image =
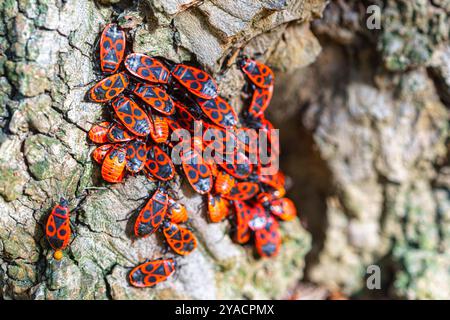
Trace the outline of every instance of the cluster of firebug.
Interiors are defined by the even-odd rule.
[[[189,183],[196,192],[207,197],[208,219],[215,224],[230,216],[235,226],[233,241],[242,244],[249,242],[253,233],[256,250],[261,257],[274,257],[279,251],[281,240],[277,218],[288,221],[296,218],[296,209],[291,200],[285,198],[285,176],[279,171],[274,175],[261,174],[263,167],[260,163],[253,165],[244,152],[234,149],[231,162],[224,161],[223,156],[217,155],[213,160],[202,158],[202,152],[206,149],[227,143],[226,139],[233,139],[237,144],[242,143],[236,134],[226,134],[228,130],[256,129],[265,132],[270,141],[270,131],[274,126],[263,116],[273,94],[274,74],[268,66],[248,58],[239,58],[238,64],[248,79],[251,96],[250,107],[244,111],[240,124],[238,116],[226,100],[219,96],[217,83],[209,74],[189,64],[178,64],[165,59],[127,51],[126,33],[116,24],[107,24],[99,39],[100,69],[106,77],[92,87],[87,94],[89,101],[105,104],[111,115],[111,120],[94,124],[88,134],[90,140],[99,145],[92,153],[93,160],[101,165],[101,175],[104,180],[111,183],[121,183],[127,173],[134,175],[142,172],[150,181],[158,181],[158,188],[141,208],[137,210],[133,231],[136,238],[143,238],[161,230],[170,248],[178,255],[187,255],[197,247],[197,241],[192,231],[182,225],[188,221],[187,209],[172,196],[169,184],[176,174],[176,168],[169,154],[173,146],[169,139],[169,132],[184,129],[194,134],[194,121],[201,121],[204,128],[216,130],[223,134],[224,140],[206,141],[193,138],[186,142],[180,135],[181,143],[187,143],[181,154],[181,167]],[[55,260],[62,257],[61,250],[67,247],[71,234],[67,201],[62,198],[60,204],[54,207],[47,221],[46,236],[51,246],[55,251]],[[174,258],[147,261],[133,268],[129,275],[130,284],[137,287],[150,287],[165,280],[176,271],[176,263]],[[278,157],[279,149],[271,146],[271,156]]]

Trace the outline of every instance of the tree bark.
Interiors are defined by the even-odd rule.
[[[364,297],[391,297],[415,299],[448,299],[450,295],[450,216],[448,142],[450,75],[449,17],[450,1],[406,1],[332,1],[325,10],[323,19],[314,22],[312,29],[324,49],[314,64],[298,72],[281,75],[278,79],[273,103],[270,111],[277,127],[281,127],[283,152],[286,156],[284,166],[295,182],[292,192],[299,204],[302,219],[308,222],[308,229],[312,234],[312,248],[307,259],[306,278],[331,290]],[[365,282],[371,265],[380,266],[381,290],[369,290]],[[375,3],[380,9],[381,29],[369,30],[367,8]],[[300,147],[289,143],[298,140]]]
[[[83,95],[99,76],[95,68],[97,36],[104,25],[118,18],[120,23],[132,26],[133,50],[178,61],[195,60],[219,80],[221,94],[235,105],[237,111],[241,106],[239,92],[245,82],[236,65],[225,67],[226,56],[242,48],[249,55],[259,54],[264,62],[289,29],[308,34],[310,41],[302,50],[311,62],[318,53],[319,47],[313,35],[307,31],[309,20],[320,15],[324,7],[324,1],[247,0],[238,2],[225,0],[204,1],[186,0],[125,1],[53,0],[7,0],[0,3],[1,54],[0,59],[1,119],[0,152],[0,298],[67,299],[248,298],[280,298],[301,277],[305,255],[309,248],[310,237],[299,223],[282,224],[283,246],[279,257],[270,260],[254,259],[252,248],[236,245],[230,240],[228,223],[208,224],[202,199],[178,178],[180,201],[187,205],[191,218],[190,225],[200,241],[199,248],[189,256],[179,259],[180,268],[174,278],[154,288],[138,289],[131,287],[126,280],[129,268],[148,258],[153,259],[163,255],[162,241],[156,236],[132,242],[129,236],[130,223],[125,220],[130,212],[138,207],[155,187],[142,176],[129,177],[123,184],[109,185],[101,181],[98,167],[90,161],[89,153],[92,149],[85,136],[92,123],[100,119],[104,110],[100,105],[86,102]],[[43,225],[51,209],[61,196],[69,198],[71,208],[80,208],[73,213],[76,236],[60,262],[52,259],[52,251],[43,236]],[[85,189],[89,189],[87,197],[80,197]]]
[[[1,298],[65,299],[282,298],[307,296],[309,290],[294,290],[299,279],[307,280],[328,290],[361,297],[450,298],[450,184],[449,147],[450,67],[449,24],[450,5],[448,0],[331,1],[326,7],[323,0],[177,0],[107,1],[7,0],[0,3],[0,185],[0,294]],[[191,218],[190,224],[199,240],[199,248],[189,256],[179,259],[180,268],[174,278],[154,288],[136,289],[127,284],[128,269],[147,258],[157,258],[163,255],[163,241],[156,236],[132,242],[129,236],[130,223],[125,220],[155,187],[142,176],[130,177],[122,184],[112,186],[101,181],[98,166],[90,162],[86,131],[104,114],[101,106],[83,101],[86,91],[98,77],[95,68],[95,43],[102,26],[119,17],[120,23],[132,26],[133,50],[178,61],[195,60],[218,79],[221,94],[239,111],[244,107],[240,93],[244,82],[243,74],[227,60],[238,50],[267,62],[276,70],[276,88],[268,113],[281,135],[281,168],[291,177],[291,195],[298,206],[302,223],[282,223],[283,244],[279,257],[272,259],[255,259],[251,247],[235,245],[229,237],[231,227],[228,223],[212,224],[207,222],[203,200],[181,179],[177,179],[179,200],[187,205]],[[62,195],[71,199],[71,207],[80,206],[74,217],[77,235],[61,261],[56,262],[43,235],[43,224],[51,208]],[[381,269],[381,290],[367,290],[367,270],[373,264]],[[380,8],[381,29],[367,29],[370,5]],[[81,198],[82,191],[93,186],[104,189],[90,189],[87,198]]]

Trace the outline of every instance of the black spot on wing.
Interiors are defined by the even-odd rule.
[[[164,276],[165,274],[164,264],[161,263],[152,273],[156,275],[159,275]]]

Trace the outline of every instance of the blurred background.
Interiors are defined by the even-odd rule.
[[[312,235],[312,248],[306,257],[305,280],[355,298],[373,298],[450,299],[450,169],[448,159],[450,90],[449,1],[330,1],[323,13],[323,18],[312,22],[311,33],[291,28],[290,48],[270,58],[275,64],[285,64],[278,72],[274,100],[269,110],[276,127],[281,128],[282,166],[293,181],[290,193],[298,206],[302,223]],[[321,51],[314,62],[304,69],[289,71],[297,65],[305,63],[309,58],[298,54],[306,44],[313,48],[320,45]],[[369,265],[379,266],[381,271],[381,290],[368,290],[366,284]],[[369,29],[378,10],[382,28]],[[299,32],[304,36],[295,38]]]

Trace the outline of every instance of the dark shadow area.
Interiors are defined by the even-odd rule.
[[[326,213],[327,207],[326,200],[332,191],[332,180],[331,173],[325,162],[321,157],[316,146],[311,133],[302,124],[302,107],[299,112],[293,116],[285,118],[287,120],[280,122],[275,120],[274,124],[276,128],[280,128],[280,142],[281,150],[280,169],[287,175],[287,196],[295,202],[301,223],[310,233],[312,237],[312,247],[306,258],[305,279],[308,279],[308,268],[317,261],[319,254],[323,247],[328,223]],[[272,112],[277,107],[273,106]]]

